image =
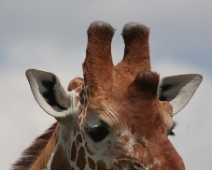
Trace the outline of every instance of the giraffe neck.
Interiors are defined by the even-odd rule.
[[[48,143],[44,149],[41,153],[41,154],[35,162],[31,168],[31,170],[43,169],[48,170],[55,170],[59,168],[60,170],[61,168],[64,169],[71,170],[70,159],[69,160],[70,155],[67,151],[66,149],[69,149],[70,147],[66,141],[69,141],[69,136],[67,132],[67,130],[65,130],[63,125],[59,123],[58,122],[54,132],[51,137]]]
[[[35,170],[39,169],[44,170],[56,170],[60,169],[69,170],[77,170],[94,169],[96,168],[96,164],[91,157],[91,156],[95,154],[87,147],[87,143],[85,141],[85,136],[77,126],[74,126],[71,134],[69,129],[65,126],[62,124],[58,123],[58,124],[55,130],[46,147],[31,168],[31,170]]]
[[[35,170],[39,169],[44,170],[53,170],[64,169],[68,170],[77,169],[79,168],[76,168],[79,163],[77,163],[77,156],[79,157],[77,153],[78,153],[78,146],[82,145],[82,139],[77,130],[78,126],[77,128],[75,125],[73,133],[70,133],[70,129],[69,129],[62,124],[58,123],[53,134],[52,135],[48,143],[44,149],[41,153],[41,154],[37,159],[31,168],[31,170]]]

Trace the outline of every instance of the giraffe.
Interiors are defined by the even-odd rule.
[[[94,21],[89,27],[87,32],[88,36],[88,41],[85,60],[83,64],[83,78],[78,77],[71,80],[67,90],[64,90],[57,76],[52,73],[40,70],[32,69],[27,70],[26,74],[34,97],[42,109],[57,120],[47,131],[36,139],[31,146],[24,151],[22,157],[12,166],[12,170],[121,170],[185,170],[184,162],[169,140],[167,135],[171,134],[175,124],[172,119],[189,101],[202,81],[202,76],[198,74],[187,74],[167,77],[160,79],[159,74],[151,71],[150,60],[148,36],[149,36],[149,29],[145,26],[138,23],[132,22],[126,24],[123,29],[122,34],[124,40],[125,46],[123,59],[115,67],[112,61],[111,44],[114,31],[113,27],[108,23],[101,21]]]

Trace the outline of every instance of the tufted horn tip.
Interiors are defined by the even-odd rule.
[[[146,26],[136,22],[130,22],[126,24],[125,25],[123,28],[122,35],[124,39],[125,40],[130,39],[128,38],[132,39],[136,38],[139,34],[139,36],[144,38],[148,38],[149,34],[149,28],[146,27]]]
[[[115,30],[109,23],[102,21],[98,21],[100,20],[96,21],[95,21],[91,23],[89,27],[87,33],[88,31],[88,35],[93,33],[94,29],[96,31],[94,32],[99,32],[104,35],[104,34],[109,35],[112,37],[114,34]]]

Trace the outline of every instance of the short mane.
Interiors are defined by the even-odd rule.
[[[59,122],[56,122],[50,126],[43,134],[36,138],[33,142],[28,148],[24,150],[20,158],[13,164],[12,169],[13,170],[28,170],[31,165],[35,162],[37,158],[41,153],[42,151],[46,146],[54,131],[58,123]]]

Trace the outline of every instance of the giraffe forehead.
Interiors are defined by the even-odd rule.
[[[160,109],[158,107],[157,99],[154,99],[156,100],[141,103],[137,102],[138,106],[134,107],[133,108],[134,104],[130,105],[124,104],[118,107],[117,105],[112,104],[107,107],[101,107],[101,109],[97,108],[96,109],[89,107],[87,111],[87,114],[84,121],[85,125],[89,127],[93,127],[95,125],[102,125],[102,123],[107,125],[115,131],[117,132],[118,136],[120,135],[118,134],[124,134],[126,140],[127,136],[132,137],[139,141],[142,138],[149,137],[151,133],[152,134],[158,133],[158,129],[163,129],[164,126],[161,117]],[[146,108],[147,106],[151,106],[150,109]]]
[[[148,125],[155,121],[155,119],[156,115],[160,116],[160,111],[157,98],[152,98],[147,100],[147,99],[142,97],[143,93],[141,96],[137,93],[136,92],[133,94],[122,94],[120,98],[116,96],[102,96],[98,98],[93,99],[92,98],[88,104],[87,110],[86,119],[94,124],[98,124],[98,123],[94,121],[101,121],[107,124],[112,127],[118,124],[121,126],[122,124],[126,124],[131,125],[136,124],[140,125],[144,124]]]
[[[103,107],[100,105],[101,107],[92,107],[89,105],[85,119],[85,123],[89,126],[92,127],[94,125],[102,124],[109,125],[111,127],[115,126],[118,122],[117,114],[115,110],[111,108],[112,107],[108,105],[108,107]]]

